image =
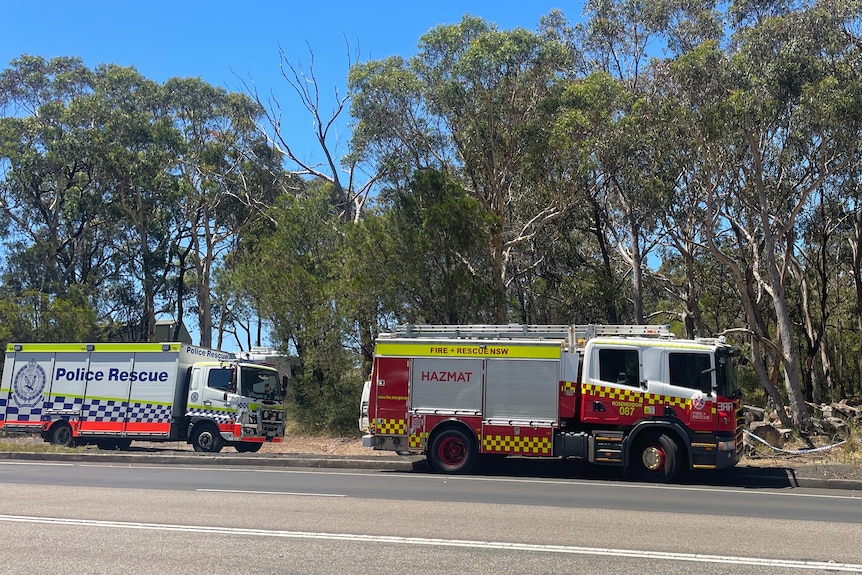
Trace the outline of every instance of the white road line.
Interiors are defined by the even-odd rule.
[[[405,545],[449,547],[495,550],[634,558],[664,561],[679,561],[702,563],[761,566],[775,568],[810,570],[826,570],[838,572],[862,572],[862,564],[841,563],[825,561],[807,561],[684,553],[622,549],[585,547],[471,540],[454,540],[407,537],[305,532],[274,530],[146,523],[4,515],[0,515],[0,522],[23,523],[103,528],[121,528],[125,529],[216,534],[301,539],[309,539]]]
[[[321,493],[286,492],[278,491],[241,490],[227,489],[214,489],[200,488],[195,491],[202,492],[224,493],[245,494],[254,494],[277,495],[307,496],[314,497],[332,497],[336,498],[341,497],[347,497],[343,494]]]
[[[49,462],[27,461],[0,461],[0,465],[23,465],[46,466],[76,466],[77,464],[73,462]]]

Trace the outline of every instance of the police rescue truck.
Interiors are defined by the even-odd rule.
[[[403,454],[425,454],[432,470],[443,473],[469,472],[481,455],[582,459],[593,463],[620,467],[647,481],[672,481],[682,469],[715,469],[731,467],[739,461],[743,446],[742,395],[736,379],[740,350],[719,339],[674,340],[668,326],[536,325],[403,325],[377,339],[372,371],[367,388],[367,431],[362,445]]]
[[[237,359],[230,353],[178,343],[139,343],[135,344],[87,343],[62,344],[27,343],[8,344],[0,387],[0,430],[40,432],[45,440],[57,445],[71,446],[77,443],[93,443],[105,448],[127,448],[132,440],[155,441],[188,441],[199,452],[219,452],[226,443],[240,452],[256,452],[266,441],[281,442],[284,434],[284,394],[287,383],[273,366]]]

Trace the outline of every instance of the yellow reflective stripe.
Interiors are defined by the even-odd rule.
[[[561,354],[561,346],[557,343],[550,343],[543,345],[506,345],[486,343],[445,341],[445,342],[405,343],[377,343],[376,352],[379,356],[423,357],[459,357],[484,358],[549,359],[558,359]]]
[[[85,352],[89,351],[116,352],[162,352],[164,346],[168,346],[168,351],[180,351],[182,343],[63,343],[8,343],[6,352],[24,351],[37,352]]]

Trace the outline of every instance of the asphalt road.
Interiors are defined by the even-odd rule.
[[[739,573],[862,572],[862,497],[855,491],[691,485],[659,486],[613,481],[497,475],[456,477],[383,470],[285,468],[209,465],[4,460],[0,461],[0,572],[26,572],[107,573],[445,573]]]

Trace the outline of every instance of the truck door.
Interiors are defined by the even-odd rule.
[[[237,392],[236,370],[232,367],[207,366],[203,371],[204,379],[201,391],[201,402],[203,411],[218,423],[227,423],[231,418],[227,410],[233,401],[234,407],[236,404]]]
[[[60,419],[85,421],[87,417],[88,408],[86,394],[87,380],[95,378],[90,363],[90,352],[64,351],[56,353],[53,366],[53,376],[50,383],[50,391],[45,404],[45,415],[52,420]]]
[[[177,378],[176,354],[168,351],[154,352],[135,352],[130,388],[128,408],[125,421],[125,430],[128,435],[165,437],[170,435],[173,410],[178,404],[181,408],[185,401],[185,394]]]
[[[102,436],[119,436],[124,430],[129,395],[129,374],[132,363],[132,354],[125,352],[96,352],[89,353],[89,363],[87,367],[85,394],[79,431],[83,434],[96,434]]]
[[[667,352],[668,364],[668,383],[665,390],[665,395],[676,400],[676,416],[684,421],[693,429],[711,430],[716,419],[716,405],[712,390],[715,373],[711,353],[705,352],[679,350]]]
[[[589,348],[589,364],[582,388],[581,405],[582,420],[586,422],[601,423],[630,424],[643,417],[644,390],[641,383],[643,379],[641,367],[640,350],[636,346],[615,345],[597,346]]]

